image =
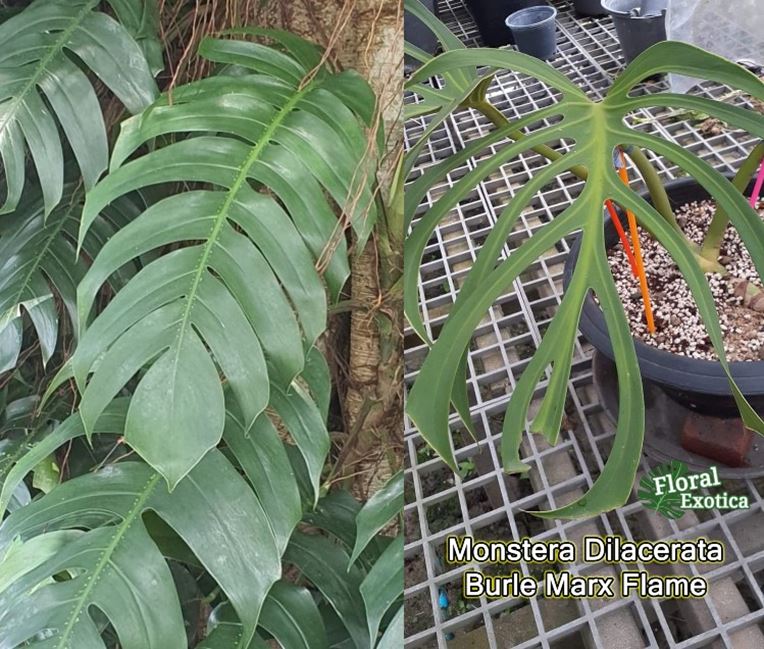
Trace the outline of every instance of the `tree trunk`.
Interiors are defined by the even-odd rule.
[[[381,203],[379,222],[368,244],[353,257],[349,302],[351,309],[348,358],[340,397],[344,402],[344,442],[335,469],[346,479],[357,496],[364,498],[401,465],[403,408],[402,403],[402,359],[403,329],[401,276],[402,272],[402,194],[391,195],[390,189],[402,150],[403,4],[398,0],[302,0],[294,1],[280,0],[267,3],[259,12],[255,22],[285,28],[317,42],[328,49],[333,61],[344,67],[356,69],[366,77],[378,95],[378,109],[386,134],[385,156],[377,174]]]

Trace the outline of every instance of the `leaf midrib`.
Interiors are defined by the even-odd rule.
[[[239,192],[247,181],[249,171],[254,164],[261,156],[265,148],[269,145],[274,134],[303,97],[311,89],[312,83],[307,85],[295,93],[279,111],[263,133],[242,165],[221,206],[214,218],[215,222],[202,251],[190,289],[186,297],[186,306],[175,342],[175,354],[172,367],[172,376],[176,376],[182,344],[188,328],[191,313],[197,298],[198,289],[204,274],[208,260],[223,226],[227,221],[229,211]]]
[[[75,603],[66,626],[61,635],[57,649],[67,649],[66,643],[86,604],[93,589],[98,582],[103,571],[110,561],[112,555],[132,524],[141,514],[144,506],[154,490],[161,477],[158,473],[154,473],[132,507],[124,517],[122,523],[118,526],[111,541],[102,554],[93,571],[88,574],[85,585]]]
[[[29,79],[20,92],[11,102],[9,110],[4,114],[4,119],[0,121],[0,138],[10,122],[15,120],[16,113],[31,90],[36,87],[50,63],[62,52],[65,45],[71,35],[84,19],[97,5],[100,0],[89,0],[72,21],[71,25],[61,32],[59,36],[51,47],[49,52],[38,63]]]

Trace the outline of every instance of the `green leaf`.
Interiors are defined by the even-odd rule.
[[[33,479],[32,486],[44,493],[48,493],[58,486],[60,479],[60,469],[57,464],[54,456],[50,455],[40,462],[33,470]]]
[[[301,454],[308,472],[314,496],[314,503],[318,500],[320,489],[320,481],[325,462],[330,446],[330,441],[325,422],[317,405],[297,382],[293,382],[289,389],[285,391],[278,386],[272,386],[271,405],[287,427]]]
[[[403,471],[400,471],[388,480],[386,484],[367,501],[356,518],[357,534],[350,561],[350,567],[352,565],[371,540],[390,520],[399,515],[403,509]]]
[[[13,368],[21,351],[21,337],[13,334],[23,329],[23,312],[28,314],[40,344],[43,364],[48,362],[58,344],[59,315],[53,296],[60,300],[74,332],[78,329],[76,298],[77,285],[85,275],[86,265],[76,257],[77,234],[84,195],[81,187],[69,182],[63,189],[62,201],[46,218],[42,194],[36,189],[27,192],[11,216],[0,220],[0,339],[5,334],[8,338],[7,352],[9,361],[5,363],[0,362],[0,372]],[[144,204],[142,198],[135,194],[121,198],[104,210],[95,221],[83,248],[89,259],[96,256],[104,242],[115,233],[118,227],[132,219]],[[134,265],[130,265],[109,279],[109,284],[114,288],[119,287],[134,271]]]
[[[403,645],[404,623],[404,607],[401,606],[391,621],[382,637],[376,647],[376,649],[396,649]]]
[[[4,71],[0,86],[0,149],[7,188],[6,201],[0,213],[12,212],[19,202],[25,181],[24,155],[28,148],[34,163],[44,198],[45,214],[49,213],[63,196],[64,158],[58,131],[59,123],[80,167],[86,188],[92,187],[107,166],[108,154],[106,131],[97,95],[87,74],[80,66],[80,62],[96,75],[134,114],[153,102],[157,90],[143,52],[127,30],[107,14],[96,11],[100,0],[38,0],[25,10],[0,25],[0,66]],[[135,0],[122,0],[123,5],[136,4]]]
[[[403,536],[399,534],[388,546],[384,552],[365,577],[360,587],[360,591],[366,607],[371,646],[375,645],[382,619],[393,604],[402,597],[404,581],[403,574]]]
[[[20,440],[15,449],[4,456],[0,462],[0,518],[4,514],[14,490],[22,483],[26,475],[64,444],[85,434],[79,413],[75,413],[51,430],[43,416],[36,422],[29,422],[29,431],[26,436]],[[113,402],[103,413],[96,426],[98,433],[119,433],[123,427],[127,404],[127,399],[120,399]],[[4,444],[9,444],[8,440],[4,440]]]
[[[299,568],[305,577],[317,587],[336,612],[358,647],[368,646],[368,629],[363,602],[359,595],[359,590],[364,576],[357,567],[352,567],[348,571],[348,554],[335,543],[325,537],[295,532],[284,556],[285,562],[292,564]]]
[[[316,493],[329,441],[324,422],[328,400],[326,372],[308,352],[326,327],[326,282],[332,298],[338,295],[349,273],[345,236],[334,212],[340,206],[361,239],[374,221],[372,179],[363,171],[368,163],[367,136],[360,107],[373,109],[374,97],[357,75],[334,74],[324,65],[303,86],[314,46],[287,38],[295,57],[274,47],[239,40],[205,39],[199,53],[211,62],[244,68],[238,77],[223,74],[176,88],[141,114],[125,121],[114,149],[110,174],[88,193],[81,221],[80,242],[103,207],[128,192],[161,183],[181,183],[183,189],[151,206],[107,241],[76,290],[81,339],[70,364],[82,396],[82,418],[88,431],[104,408],[135,375],[139,379],[125,427],[126,441],[173,486],[222,438],[226,410],[220,377],[225,377],[246,434],[271,400],[278,411],[281,395],[297,393],[301,406],[289,405],[281,418],[295,415],[288,425],[305,461]],[[140,256],[170,244],[180,248],[147,263],[88,325],[101,286],[117,269]],[[304,372],[316,401],[303,394],[294,380]],[[158,147],[131,159],[142,146],[156,139]]]
[[[157,74],[164,68],[163,57],[163,46],[159,36],[160,27],[159,22],[159,5],[151,0],[107,0],[120,21],[130,33],[141,48],[153,75]]]
[[[216,607],[210,615],[208,623],[208,636],[198,645],[198,649],[266,649],[267,645],[257,634],[249,643],[243,636],[243,628],[228,602],[224,602]]]
[[[469,418],[456,396],[464,388],[464,358],[476,327],[494,302],[528,266],[575,230],[581,230],[581,248],[573,280],[538,349],[515,388],[505,416],[502,439],[502,457],[505,471],[528,471],[518,454],[523,430],[543,433],[550,443],[557,442],[581,307],[589,291],[595,291],[605,315],[618,369],[620,413],[613,449],[601,474],[588,494],[560,509],[537,514],[549,518],[587,517],[623,504],[629,496],[640,455],[644,430],[644,403],[634,345],[607,263],[604,241],[602,205],[609,198],[634,212],[639,222],[667,249],[687,280],[746,424],[764,435],[764,424],[732,382],[711,294],[692,245],[659,213],[620,182],[611,165],[613,151],[619,147],[642,146],[666,157],[698,180],[730,217],[752,257],[760,275],[764,276],[764,223],[726,179],[683,147],[627,126],[625,117],[644,106],[666,106],[702,110],[760,138],[764,136],[764,121],[752,111],[707,99],[663,93],[635,96],[628,94],[640,80],[660,72],[676,72],[723,82],[764,100],[764,83],[739,66],[684,43],[668,41],[651,47],[630,65],[602,101],[592,101],[553,68],[512,51],[454,48],[424,64],[407,85],[415,93],[422,91],[428,113],[435,113],[429,126],[443,121],[443,109],[459,105],[486,111],[500,125],[504,118],[485,101],[484,88],[476,84],[478,66],[488,66],[488,73],[505,68],[533,76],[561,93],[557,103],[533,112],[514,124],[507,122],[452,157],[430,168],[411,184],[406,203],[406,221],[413,224],[405,245],[404,284],[406,314],[416,332],[429,344],[416,300],[418,272],[424,250],[441,220],[495,170],[527,149],[544,148],[554,161],[539,171],[509,202],[483,246],[409,394],[408,411],[424,438],[456,472],[458,468],[452,449],[448,420],[452,403],[462,418]],[[564,212],[537,230],[505,260],[502,249],[518,218],[539,190],[570,169],[586,178],[584,190]],[[414,222],[413,216],[430,188],[467,160],[474,160],[474,166],[434,200],[431,207]],[[551,367],[551,375],[541,407],[530,426],[526,425],[528,408],[543,374]],[[449,74],[456,70],[468,78],[444,90],[421,86],[429,76]],[[547,148],[564,139],[575,143],[566,154]],[[547,118],[552,124],[523,134],[522,129]],[[489,145],[496,150],[492,155],[482,155]],[[506,137],[518,141],[501,144]]]
[[[279,642],[280,646],[292,649],[328,649],[328,644],[322,619],[312,596],[308,590],[280,580],[272,587],[264,604],[260,622],[261,627],[267,631]]]
[[[63,530],[37,536],[25,543],[18,541],[13,542],[6,548],[4,556],[0,555],[0,593],[6,590],[9,586],[22,577],[52,559],[83,533],[75,530]]]
[[[50,494],[17,511],[0,526],[0,553],[4,554],[16,538],[25,541],[45,532],[79,528],[88,530],[52,558],[12,582],[0,595],[0,625],[6,632],[3,639],[10,646],[17,646],[45,628],[50,646],[103,647],[90,611],[94,605],[110,619],[125,649],[152,647],[186,647],[185,632],[177,595],[166,564],[140,518],[149,509],[166,521],[183,539],[227,595],[243,624],[245,638],[252,638],[264,597],[280,575],[280,563],[266,516],[255,496],[219,452],[209,454],[171,494],[162,484],[160,475],[141,462],[124,462],[62,484]],[[70,580],[49,583],[51,576],[70,570]]]
[[[199,337],[191,331],[177,346],[164,352],[143,377],[133,396],[125,425],[126,440],[142,457],[150,459],[152,465],[166,478],[171,489],[196,465],[206,452],[215,447],[220,439],[225,417],[225,406],[216,369]],[[179,429],[184,431],[183,443],[168,449],[168,442]],[[193,383],[187,377],[194,377]]]
[[[674,480],[688,473],[688,467],[682,462],[675,460],[670,463],[659,465],[641,478],[638,492],[638,496],[644,506],[657,512],[670,519],[680,519],[686,511],[681,508],[682,493],[664,491],[662,495],[657,494],[656,478],[671,475]]]
[[[285,448],[274,425],[266,415],[260,415],[247,435],[242,421],[229,410],[224,433],[224,440],[244,471],[268,516],[279,553],[284,553],[290,537],[302,514],[301,502],[296,477]]]

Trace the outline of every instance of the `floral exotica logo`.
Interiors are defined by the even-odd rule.
[[[670,463],[657,466],[641,479],[638,495],[645,507],[655,510],[668,518],[679,519],[686,510],[717,510],[746,509],[750,507],[748,495],[731,495],[726,491],[718,489],[722,484],[715,466],[701,473],[690,473],[685,463],[675,460]],[[701,493],[703,489],[715,489],[713,494]]]

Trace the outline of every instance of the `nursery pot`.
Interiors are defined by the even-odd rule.
[[[429,54],[435,54],[439,45],[439,41],[435,35],[419,18],[406,11],[404,18],[404,37],[407,42],[419,48]],[[437,0],[421,0],[422,4],[432,13],[437,17],[438,13],[438,5]],[[420,64],[417,60],[407,55],[406,58],[406,64],[413,67]]]
[[[601,0],[603,9],[611,16],[614,24],[625,60],[628,64],[643,51],[656,43],[666,40],[665,16],[669,0]]]
[[[573,0],[574,8],[578,14],[586,16],[600,16],[606,13],[602,5],[601,0]]]
[[[516,44],[520,52],[542,59],[548,59],[554,56],[557,48],[556,43],[556,20],[557,10],[551,6],[535,6],[516,11],[506,18],[506,23],[512,32]]]
[[[515,43],[512,33],[505,23],[507,16],[522,8],[547,4],[544,0],[466,0],[467,5],[476,23],[484,44],[490,47],[496,47]]]
[[[738,412],[725,374],[719,362],[693,358],[668,352],[649,345],[635,338],[634,343],[643,380],[654,384],[679,403],[700,413],[718,416],[737,416]],[[738,361],[729,363],[733,377],[737,385],[757,412],[764,413],[764,361]],[[602,311],[590,292],[584,303],[579,328],[584,337],[599,351],[609,358],[614,359],[613,351]],[[688,202],[708,199],[710,194],[693,179],[685,178],[669,182],[665,187],[673,208]],[[563,284],[565,288],[570,281],[580,248],[580,238],[576,238],[565,265]],[[604,226],[607,248],[618,244],[619,238],[611,219],[606,215]],[[646,192],[641,195],[650,202],[649,196]]]

